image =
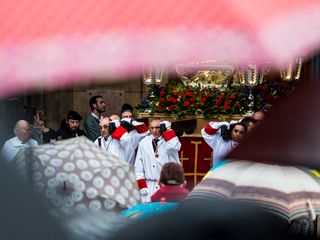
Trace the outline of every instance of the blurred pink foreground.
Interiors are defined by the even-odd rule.
[[[0,86],[0,96],[43,85],[48,88],[62,85],[90,77],[95,77],[112,79],[140,73],[142,67],[160,64],[173,66],[178,63],[187,63],[192,61],[213,60],[241,63],[252,62],[258,63],[271,62],[275,64],[283,63],[293,57],[310,55],[320,44],[320,0],[314,0],[241,0],[206,0],[198,1],[186,0],[182,1],[174,0],[163,1],[159,0],[137,0],[133,1],[123,0],[114,1],[108,0],[95,1],[61,0],[41,0],[37,1],[25,0],[8,0],[0,2],[0,81],[7,83]]]

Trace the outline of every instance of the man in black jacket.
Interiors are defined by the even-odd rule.
[[[84,131],[80,129],[80,122],[82,119],[82,118],[77,112],[73,111],[69,111],[69,112],[65,120],[62,121],[61,126],[57,133],[57,140],[67,139],[84,135]]]

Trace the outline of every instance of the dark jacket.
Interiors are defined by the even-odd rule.
[[[87,117],[84,123],[84,130],[85,134],[90,140],[95,141],[101,134],[100,128],[99,125],[99,120],[94,117],[91,115]]]
[[[64,126],[58,130],[57,133],[57,140],[60,140],[72,138],[77,136],[81,136],[84,135],[84,131],[80,129],[78,129],[78,130],[74,132],[75,131],[71,131],[71,130],[68,126]]]

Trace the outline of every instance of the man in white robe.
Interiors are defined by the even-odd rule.
[[[136,158],[135,165],[135,169],[137,180],[138,186],[140,191],[142,202],[151,202],[151,197],[159,188],[158,182],[160,178],[160,175],[163,165],[168,162],[175,162],[180,164],[178,153],[181,147],[181,143],[175,133],[171,128],[171,124],[167,121],[161,122],[161,120],[157,118],[150,119],[149,129],[151,134],[145,137],[140,141]],[[160,132],[160,122],[164,127]]]
[[[213,165],[217,163],[218,161],[222,159],[234,148],[242,141],[246,133],[247,129],[244,123],[239,122],[231,125],[227,122],[209,122],[201,131],[202,136],[206,142],[213,150]],[[227,126],[230,137],[226,138],[222,137],[221,132],[221,126]]]
[[[124,122],[124,121],[128,122],[128,124],[132,125],[132,129],[129,132],[130,137],[131,135],[132,145],[130,148],[126,148],[125,152],[126,156],[127,161],[128,159],[129,164],[134,165],[136,156],[136,150],[138,147],[140,140],[144,137],[149,133],[148,129],[145,123],[141,122],[139,122],[133,119],[133,113],[132,113],[131,109],[124,109],[121,114],[121,121]]]
[[[99,125],[101,130],[101,136],[96,139],[94,143],[94,144],[98,145],[103,149],[111,153],[116,156],[125,161],[127,161],[125,153],[125,149],[131,147],[132,142],[129,134],[126,129],[121,126],[120,127],[120,122],[117,120],[110,121],[109,117],[105,117],[100,120],[100,121]],[[112,123],[115,127],[114,131],[110,132],[109,127],[110,123]]]

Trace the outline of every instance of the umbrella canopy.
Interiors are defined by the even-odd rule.
[[[120,216],[132,219],[143,219],[148,218],[150,217],[166,211],[172,210],[178,206],[178,203],[174,202],[149,202],[151,203],[146,203],[138,204],[128,209],[127,209],[120,213]]]
[[[30,176],[36,192],[43,192],[52,203],[58,207],[73,207],[81,209],[94,209],[92,210],[107,209],[128,208],[140,202],[140,195],[137,188],[135,175],[133,168],[124,161],[103,150],[84,137],[80,137],[61,141],[51,144],[40,145],[32,151],[32,155],[28,152],[24,158],[22,153],[18,154],[13,164],[16,164],[17,169],[29,179]]]
[[[271,62],[278,63],[296,56],[309,53],[319,46],[320,38],[320,4],[318,0],[309,0],[305,3],[299,0],[257,0],[231,0],[195,2],[191,0],[181,1],[175,0],[163,2],[159,0],[151,1],[143,0],[131,1],[125,0],[117,1],[105,0],[97,2],[88,0],[81,4],[76,0],[65,1],[61,0],[52,1],[44,0],[37,1],[37,5],[31,0],[20,1],[16,0],[8,0],[0,2],[0,17],[1,21],[0,34],[0,80],[8,83],[0,88],[0,95],[4,95],[16,90],[17,85],[19,89],[37,87],[44,82],[47,87],[61,85],[87,77],[124,77],[141,71],[141,66],[147,67],[160,64],[169,65],[193,61],[206,60],[231,61],[236,63]]]
[[[290,221],[303,217],[310,217],[310,219],[315,220],[316,215],[320,214],[320,181],[306,169],[290,166],[264,164],[250,161],[232,161],[208,173],[201,183],[197,185],[188,197],[188,199],[207,198],[214,197],[252,202],[257,204],[281,217]]]
[[[291,164],[306,166],[317,169],[320,169],[320,150],[319,146],[320,126],[320,109],[316,106],[320,103],[319,99],[320,87],[319,83],[303,82],[297,85],[293,95],[287,97],[277,104],[273,109],[248,137],[231,152],[225,157],[229,159],[243,159],[268,163]]]
[[[71,239],[67,236],[67,232],[63,230],[61,223],[57,222],[49,213],[49,209],[43,203],[39,197],[34,195],[28,185],[21,181],[15,171],[7,165],[4,159],[0,159],[0,192],[1,196],[0,201],[0,222],[1,228],[0,235],[0,239],[6,239],[17,240],[21,239],[30,240],[38,239],[49,240],[54,240],[59,239],[64,240]]]

